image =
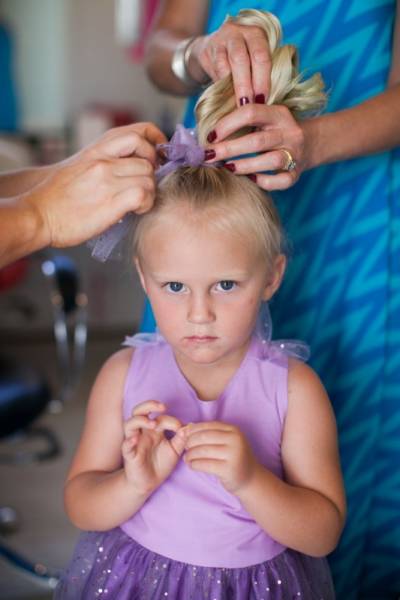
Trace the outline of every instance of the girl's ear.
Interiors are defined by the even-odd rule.
[[[143,272],[141,268],[139,258],[137,257],[134,258],[134,263],[140,280],[142,287],[145,293],[147,294],[147,292],[144,277]]]
[[[275,258],[273,269],[267,285],[264,290],[262,298],[263,301],[268,301],[278,289],[282,281],[286,266],[286,258],[282,253]]]

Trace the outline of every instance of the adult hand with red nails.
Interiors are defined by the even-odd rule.
[[[240,25],[233,22],[227,21],[213,34],[196,37],[190,46],[188,63],[189,71],[193,70],[193,74],[200,69],[214,81],[222,79],[232,73],[237,105],[238,106],[254,102],[263,104],[268,97],[270,88],[271,64],[271,53],[264,32],[258,26]]]
[[[214,130],[208,135],[209,142],[214,142],[207,149],[207,155],[213,157],[211,161],[225,161],[225,167],[239,175],[248,175],[263,189],[269,191],[286,189],[293,185],[298,179],[302,171],[310,167],[313,160],[307,142],[307,121],[299,122],[295,120],[288,108],[282,105],[249,104],[238,108],[221,119]],[[250,127],[254,129],[249,133],[234,139],[227,139],[234,133],[244,127]],[[294,162],[290,168],[290,157]],[[231,161],[232,157],[239,157]],[[253,155],[241,158],[245,155]]]

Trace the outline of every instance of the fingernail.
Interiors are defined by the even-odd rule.
[[[217,131],[213,130],[208,134],[207,139],[207,141],[210,143],[214,142],[216,140],[217,136],[216,132]]]
[[[210,149],[206,149],[204,154],[206,155],[204,157],[205,161],[211,160],[216,157],[216,153],[215,150]]]
[[[255,183],[257,183],[257,176],[254,174],[249,174],[247,175],[246,175],[249,179]]]
[[[262,104],[266,103],[265,102],[265,95],[263,94],[257,94],[255,97],[255,103]]]
[[[223,167],[227,169],[232,172],[234,172],[236,171],[236,167],[234,163],[224,163]]]
[[[250,103],[250,101],[248,97],[241,97],[239,101],[240,106],[242,106]]]

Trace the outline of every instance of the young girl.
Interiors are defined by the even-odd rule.
[[[316,374],[302,362],[288,356],[285,343],[273,343],[259,311],[277,290],[285,269],[284,238],[272,201],[251,181],[225,169],[202,165],[195,138],[181,130],[166,151],[169,158],[164,166],[154,209],[138,218],[134,232],[133,255],[141,281],[154,312],[160,334],[128,339],[128,347],[107,360],[92,389],[82,438],[69,473],[65,491],[66,511],[74,524],[87,532],[80,539],[73,559],[57,589],[55,599],[225,600],[334,599],[334,594],[325,555],[335,548],[345,519],[345,501],[338,456],[335,422],[327,395]],[[203,103],[204,114],[199,122],[199,137],[206,135],[211,122]],[[312,90],[302,81],[297,103]],[[209,88],[207,102],[216,105]],[[276,25],[271,16],[261,17]],[[304,105],[310,107],[310,95]]]

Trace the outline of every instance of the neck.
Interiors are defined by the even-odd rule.
[[[223,391],[240,366],[248,350],[251,340],[250,338],[245,344],[235,351],[215,362],[206,364],[196,363],[187,359],[187,357],[178,352],[174,351],[175,359],[181,371],[185,378],[193,388],[199,398],[205,401],[211,401],[217,399]]]

